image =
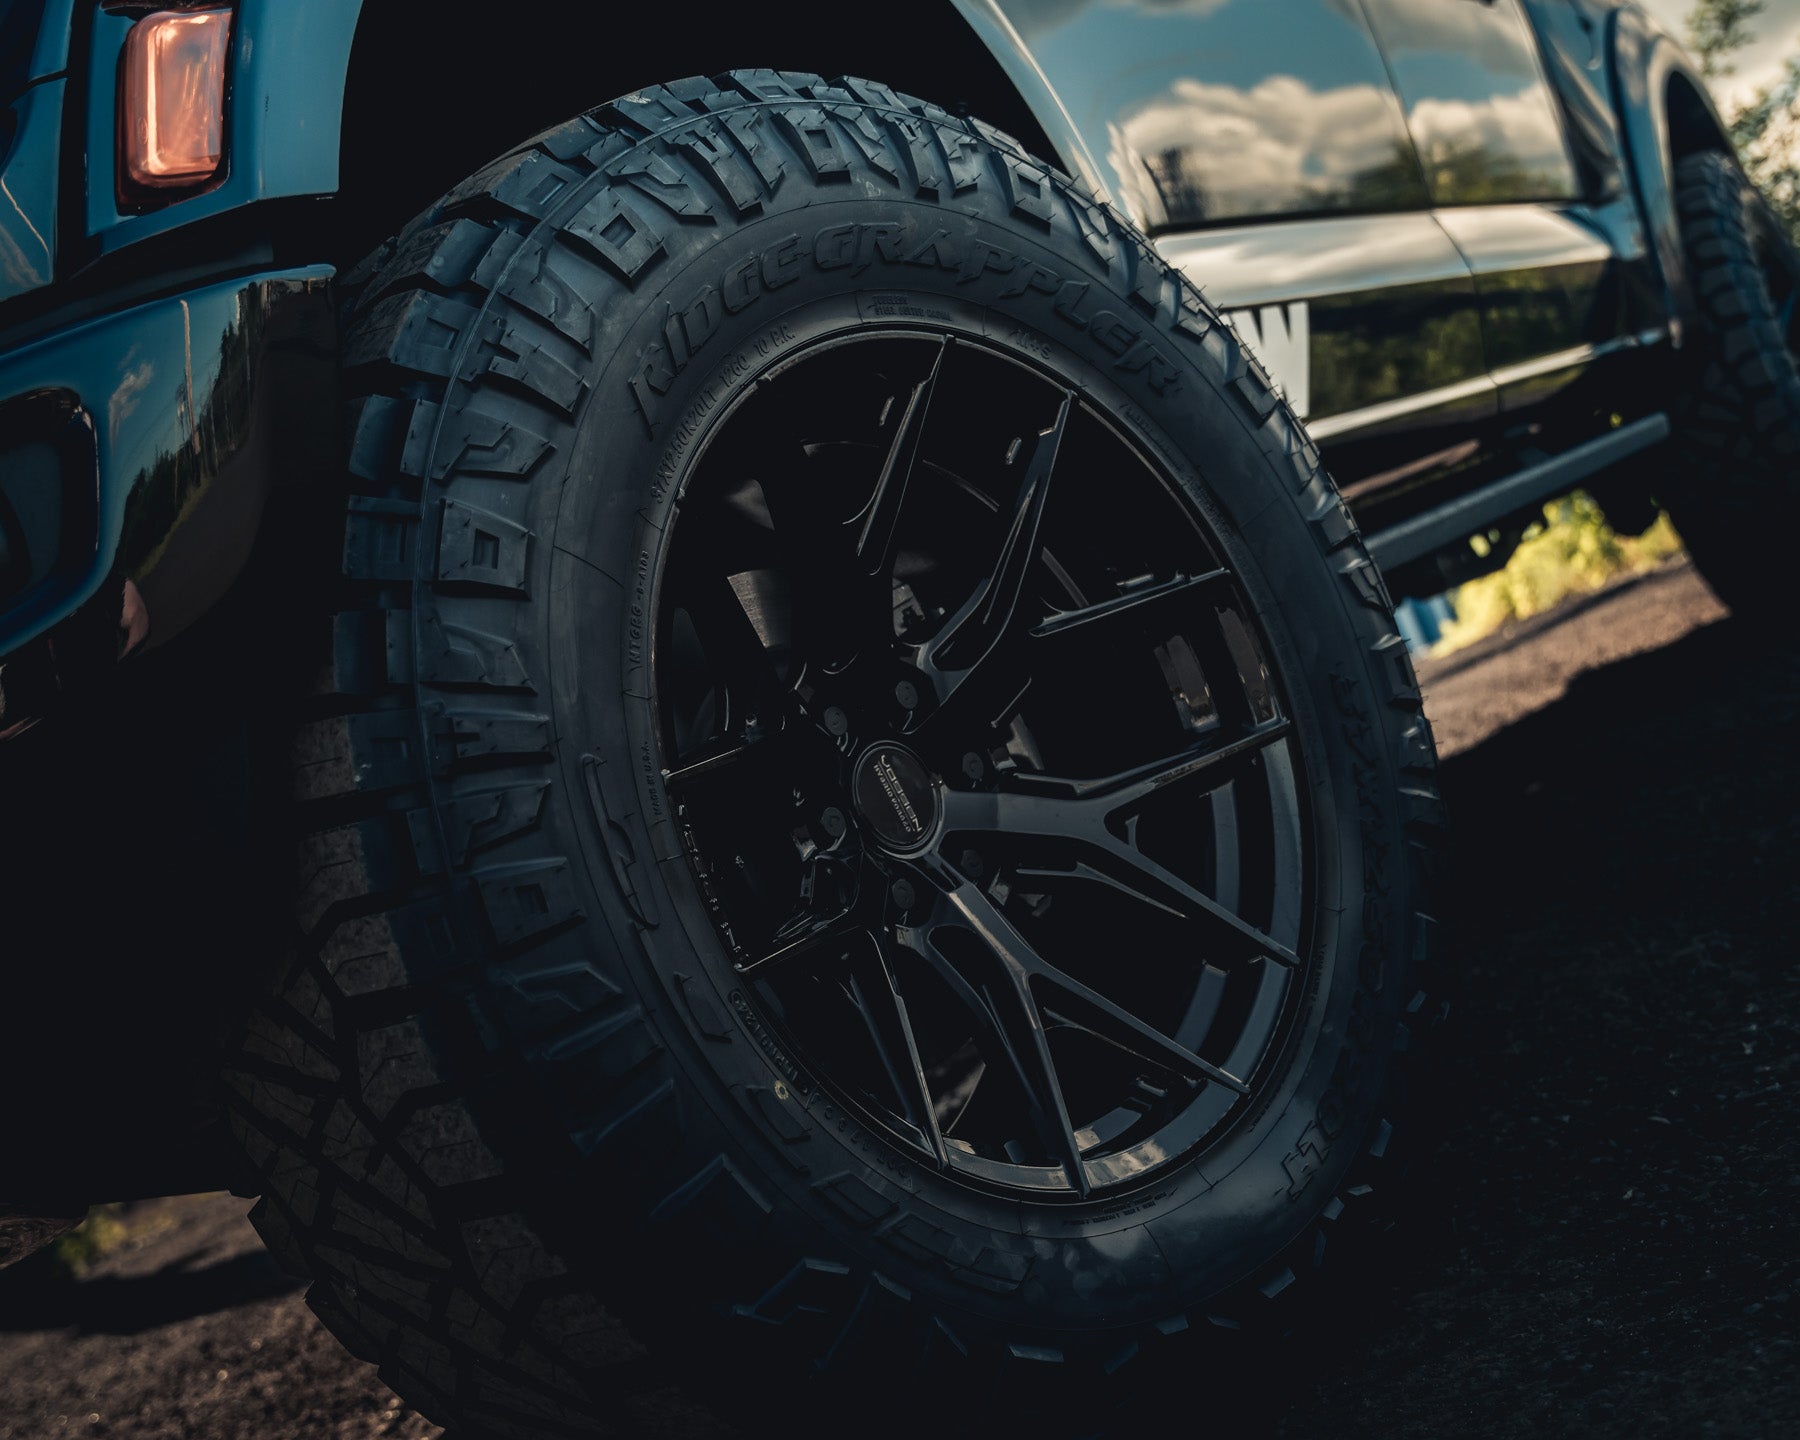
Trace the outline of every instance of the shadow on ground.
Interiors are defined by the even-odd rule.
[[[1450,948],[1463,968],[1431,1109],[1441,1138],[1411,1186],[1404,1222],[1356,1293],[1258,1379],[1288,1374],[1278,1428],[1294,1436],[1799,1434],[1800,1124],[1796,1124],[1800,1038],[1800,792],[1794,754],[1800,727],[1800,663],[1725,622],[1575,679],[1562,699],[1444,763],[1443,781],[1458,839]]]
[[[1719,613],[1686,568],[1531,625],[1478,654],[1426,672],[1431,704],[1471,747],[1446,760],[1442,778],[1458,832],[1458,877],[1447,900],[1448,948],[1460,971],[1451,1022],[1422,1102],[1424,1143],[1398,1226],[1359,1257],[1313,1324],[1237,1365],[1170,1378],[1141,1418],[1186,1430],[1347,1440],[1440,1440],[1444,1436],[1800,1435],[1800,966],[1793,937],[1800,932],[1800,658],[1758,645]],[[0,1333],[0,1440],[52,1433],[57,1412],[95,1412],[85,1434],[171,1437],[436,1433],[388,1400],[371,1371],[348,1359],[255,1253],[237,1201],[173,1202],[194,1207],[169,1242],[204,1223],[220,1226],[210,1250],[187,1243],[188,1271],[165,1270],[163,1251],[73,1286],[62,1310],[30,1316],[33,1332]],[[720,1440],[733,1434],[667,1391],[633,1431],[667,1440]],[[1561,668],[1542,706],[1489,734],[1473,720],[1517,713],[1521,687]],[[29,1323],[0,1285],[0,1332]]]
[[[0,1332],[70,1329],[82,1334],[134,1335],[298,1290],[302,1283],[282,1271],[268,1252],[252,1251],[194,1268],[179,1260],[147,1274],[123,1276],[101,1275],[73,1285],[46,1267],[0,1289]]]

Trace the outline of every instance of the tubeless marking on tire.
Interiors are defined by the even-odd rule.
[[[957,284],[977,287],[982,301],[1037,296],[1063,324],[1086,334],[1113,356],[1112,369],[1142,376],[1153,392],[1164,396],[1180,389],[1183,374],[1134,317],[1106,304],[1107,295],[1093,284],[984,239],[955,236],[941,226],[922,236],[923,225],[911,218],[824,227],[807,240],[796,232],[732,266],[721,284],[703,283],[681,302],[667,305],[660,338],[646,346],[627,382],[634,403],[650,434],[655,435],[664,399],[693,360],[709,345],[727,314],[738,314],[760,299],[797,279],[803,265],[856,277],[878,264],[888,269],[923,268],[956,275]],[[920,318],[944,318],[931,312],[919,312],[915,297],[875,296],[871,305],[876,318],[900,318],[910,310]],[[1206,315],[1177,306],[1171,328],[1201,336],[1211,327]],[[691,412],[683,424],[698,423]]]
[[[1109,1227],[1132,1216],[1144,1218],[1178,1193],[1178,1188],[1172,1186],[1152,1192],[1135,1196],[1115,1207],[1093,1213],[1056,1217],[1058,1223],[1068,1230],[1077,1231],[1091,1230],[1097,1227]],[[1202,1193],[1213,1188],[1209,1180],[1196,1193]],[[1195,1171],[1191,1178],[1200,1180],[1206,1178]]]
[[[948,324],[951,318],[947,312],[920,305],[916,297],[906,295],[878,294],[859,298],[859,308],[865,320],[909,319]]]

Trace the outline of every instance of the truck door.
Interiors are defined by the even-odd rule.
[[[1592,205],[1582,191],[1534,34],[1517,0],[1361,0],[1392,73],[1439,224],[1473,271],[1489,372],[1494,379],[1510,442],[1522,451],[1564,449],[1608,427],[1632,387],[1623,383],[1641,343],[1628,326],[1621,251],[1630,252],[1636,221],[1622,197]]]
[[[1353,509],[1382,492],[1419,489],[1478,463],[1498,409],[1484,354],[1471,267],[1432,213],[1431,197],[1386,65],[1357,0],[999,0],[1127,211],[1242,330],[1321,444]]]

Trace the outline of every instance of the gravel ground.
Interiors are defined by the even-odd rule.
[[[1796,1124],[1800,797],[1794,757],[1800,661],[1752,646],[1681,561],[1423,668],[1459,840],[1459,877],[1447,916],[1464,977],[1430,1103],[1441,1136],[1409,1193],[1406,1216],[1312,1324],[1258,1364],[1183,1405],[1235,1431],[1305,1437],[1800,1435],[1800,1226],[1800,1124]],[[214,1195],[133,1207],[123,1215],[132,1237],[75,1284],[40,1286],[18,1270],[0,1278],[0,1440],[78,1435],[205,1439],[436,1436],[321,1330],[242,1221],[247,1202]],[[632,1432],[720,1440],[730,1433],[672,1392]]]
[[[25,1266],[0,1276],[0,1436],[5,1440],[122,1437],[168,1440],[335,1440],[438,1436],[443,1432],[404,1408],[367,1366],[348,1356],[305,1307],[295,1284],[269,1257],[245,1217],[252,1202],[210,1194],[129,1206],[119,1216],[129,1235],[74,1284],[58,1283]]]

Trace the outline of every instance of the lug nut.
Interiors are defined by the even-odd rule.
[[[826,730],[834,736],[841,737],[848,733],[849,725],[848,717],[842,708],[832,705],[824,711],[823,720]]]
[[[902,910],[908,910],[913,906],[916,900],[916,894],[913,886],[908,880],[900,879],[894,882],[891,888],[891,896],[895,904]]]
[[[980,854],[972,849],[963,851],[960,858],[959,867],[966,875],[973,879],[978,879],[984,871],[984,863]]]
[[[828,807],[821,814],[821,824],[825,831],[834,838],[841,837],[847,829],[847,821],[842,811],[835,807]]]
[[[895,698],[901,708],[910,712],[917,709],[919,704],[919,695],[916,686],[908,681],[900,681],[895,688]]]

